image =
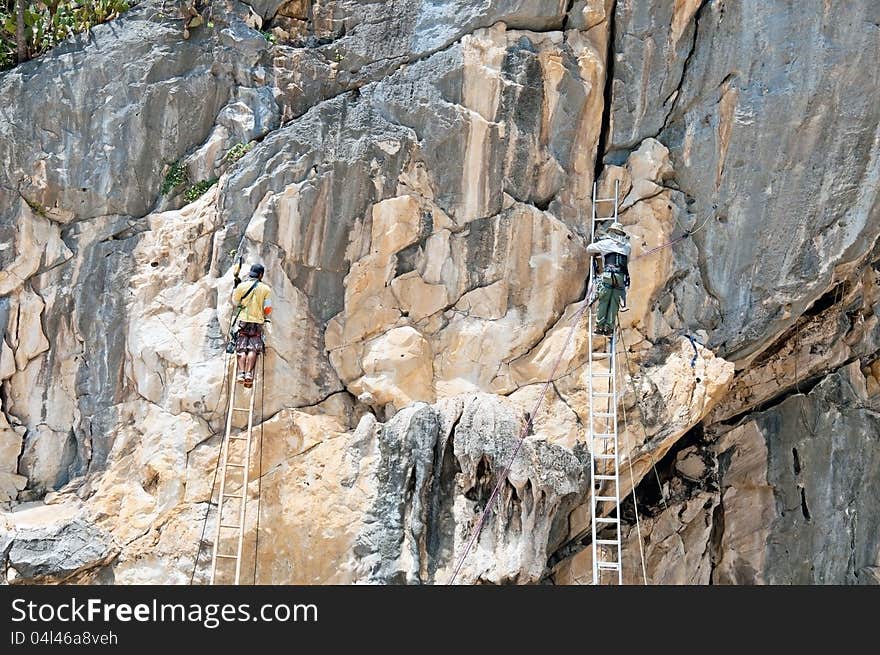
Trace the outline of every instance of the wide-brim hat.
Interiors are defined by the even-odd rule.
[[[627,232],[624,229],[623,225],[618,222],[614,222],[608,229],[609,232],[615,232],[623,235],[628,236]]]

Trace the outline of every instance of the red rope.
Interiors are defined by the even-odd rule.
[[[460,572],[464,562],[480,533],[483,525],[498,492],[504,482],[538,412],[550,385],[553,381],[559,366],[577,327],[579,318],[589,305],[585,303],[572,318],[574,322],[564,345],[555,363],[550,375],[545,383],[527,422],[523,426],[518,443],[508,463],[503,470],[487,502],[486,506],[468,543],[463,554],[460,558],[453,574],[447,584],[452,585]]]

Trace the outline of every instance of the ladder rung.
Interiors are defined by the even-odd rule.
[[[617,498],[615,495],[614,497],[610,496],[594,496],[594,499],[598,502],[608,502],[612,501],[617,502]]]
[[[242,527],[237,524],[233,525],[229,524],[220,524],[220,527],[223,528],[236,529],[240,530],[241,528]]]
[[[230,440],[240,440],[247,441],[248,439],[247,437],[233,436],[229,437]]]
[[[596,517],[596,519],[595,519],[597,523],[618,523],[619,521],[620,520],[614,517]]]
[[[610,475],[604,475],[596,474],[593,479],[600,480],[616,480],[616,476]]]
[[[591,355],[591,359],[607,359],[611,354],[612,353],[604,352],[592,352]]]
[[[244,464],[227,463],[224,465],[228,468],[229,467],[244,468]]]
[[[609,418],[613,418],[617,415],[616,414],[612,412],[595,412],[594,410],[593,415],[594,417]]]
[[[618,570],[620,565],[616,562],[610,562],[600,561],[596,563],[599,570]]]
[[[598,539],[597,538],[596,543],[600,545],[617,545],[619,544],[618,540]]]
[[[613,433],[593,433],[592,436],[593,438],[602,439],[610,439],[615,437],[616,435]]]
[[[250,408],[240,408],[232,407],[233,411],[237,411],[250,412]]]
[[[596,453],[598,454],[593,454],[593,457],[597,459],[604,459],[608,460],[616,458],[616,454],[612,454]]]
[[[240,494],[230,494],[224,493],[224,498],[242,498],[242,495]]]
[[[606,397],[604,398],[614,397],[616,394],[612,392],[593,392],[592,396],[597,397]]]
[[[608,378],[612,377],[612,373],[591,373],[592,378],[593,377],[601,377]]]
[[[618,199],[615,197],[610,197],[608,198],[596,198],[595,197],[594,202],[602,202],[615,201]]]
[[[216,556],[217,558],[234,559],[238,559],[238,555],[233,555],[217,554]]]

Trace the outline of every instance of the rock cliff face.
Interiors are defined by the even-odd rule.
[[[589,0],[306,0],[214,1],[188,40],[160,0],[144,0],[126,14],[0,76],[0,500],[3,506],[0,546],[6,582],[206,583],[217,492],[214,476],[229,389],[224,348],[235,259],[264,262],[276,309],[258,391],[242,578],[260,583],[446,583],[461,562],[457,583],[590,583],[587,337],[583,311],[593,181],[606,196],[619,184],[621,220],[633,238],[632,290],[622,321],[622,492],[633,492],[624,508],[627,583],[880,583],[880,322],[880,131],[880,80],[871,56],[880,48],[880,14],[867,3]],[[468,546],[495,485],[499,495],[469,552]]]

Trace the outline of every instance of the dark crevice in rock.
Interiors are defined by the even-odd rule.
[[[694,30],[693,37],[690,49],[683,63],[681,75],[675,88],[666,99],[664,102],[664,106],[672,99],[671,105],[665,117],[661,128],[654,137],[662,142],[660,136],[667,128],[669,122],[675,112],[682,94],[682,87],[687,76],[690,64],[696,49],[698,39],[700,19],[703,11],[708,4],[708,0],[703,0],[694,15]]]
[[[713,458],[706,448],[709,440],[706,435],[702,424],[698,424],[680,438],[660,461],[656,462],[654,469],[645,474],[635,488],[635,502],[632,493],[621,499],[621,525],[635,526],[637,510],[640,518],[654,517],[666,510],[671,503],[689,500],[696,492],[703,490],[717,490],[719,477],[716,466],[707,466],[707,473],[702,480],[690,480],[678,474],[675,469],[675,463],[678,452],[695,445],[705,460]],[[587,525],[584,530],[567,540],[548,557],[548,569],[552,570],[556,565],[589,547],[592,542],[591,526]],[[664,488],[669,487],[674,479],[676,483],[675,492],[664,499]]]
[[[603,95],[603,109],[596,153],[596,158],[594,174],[594,180],[598,180],[604,164],[604,157],[611,129],[612,96],[614,76],[614,67],[615,53],[614,48],[616,21],[615,17],[616,11],[616,0],[608,13],[608,39],[605,57],[605,75]]]
[[[563,19],[561,25],[561,30],[564,31],[569,28],[568,27],[570,16],[575,0],[568,0],[563,14]]]
[[[560,392],[556,385],[556,379],[551,380],[551,385],[558,398],[566,405],[573,414],[578,425],[581,426],[583,425],[581,418],[577,411],[572,407],[564,396]]]
[[[504,192],[512,198],[516,203],[531,207],[539,211],[548,213],[554,215],[549,211],[549,207],[556,198],[555,194],[540,200],[536,199],[531,200],[523,199],[514,195],[509,188],[505,188]]]
[[[461,413],[455,419],[446,436],[437,440],[430,484],[425,548],[427,555],[427,567],[428,581],[435,581],[436,570],[442,561],[447,560],[452,550],[451,536],[455,530],[454,508],[455,486],[457,477],[461,472],[461,467],[454,453],[455,432],[461,420]]]
[[[801,505],[801,509],[804,519],[809,522],[811,521],[811,514],[809,510],[806,498],[805,491],[804,487],[800,486]]]
[[[799,455],[796,447],[792,447],[793,465],[793,471],[795,475],[799,475],[802,471],[802,467]]]
[[[722,548],[725,526],[725,518],[723,498],[723,494],[719,494],[718,499],[718,503],[713,511],[712,520],[712,525],[709,538],[710,566],[710,572],[708,578],[708,585],[714,585],[714,572],[723,555]],[[718,476],[720,477],[720,462]]]
[[[842,299],[847,297],[851,289],[851,284],[847,279],[834,285],[832,288],[817,299],[803,312],[802,317],[811,317],[816,316],[835,305],[839,303]]]

